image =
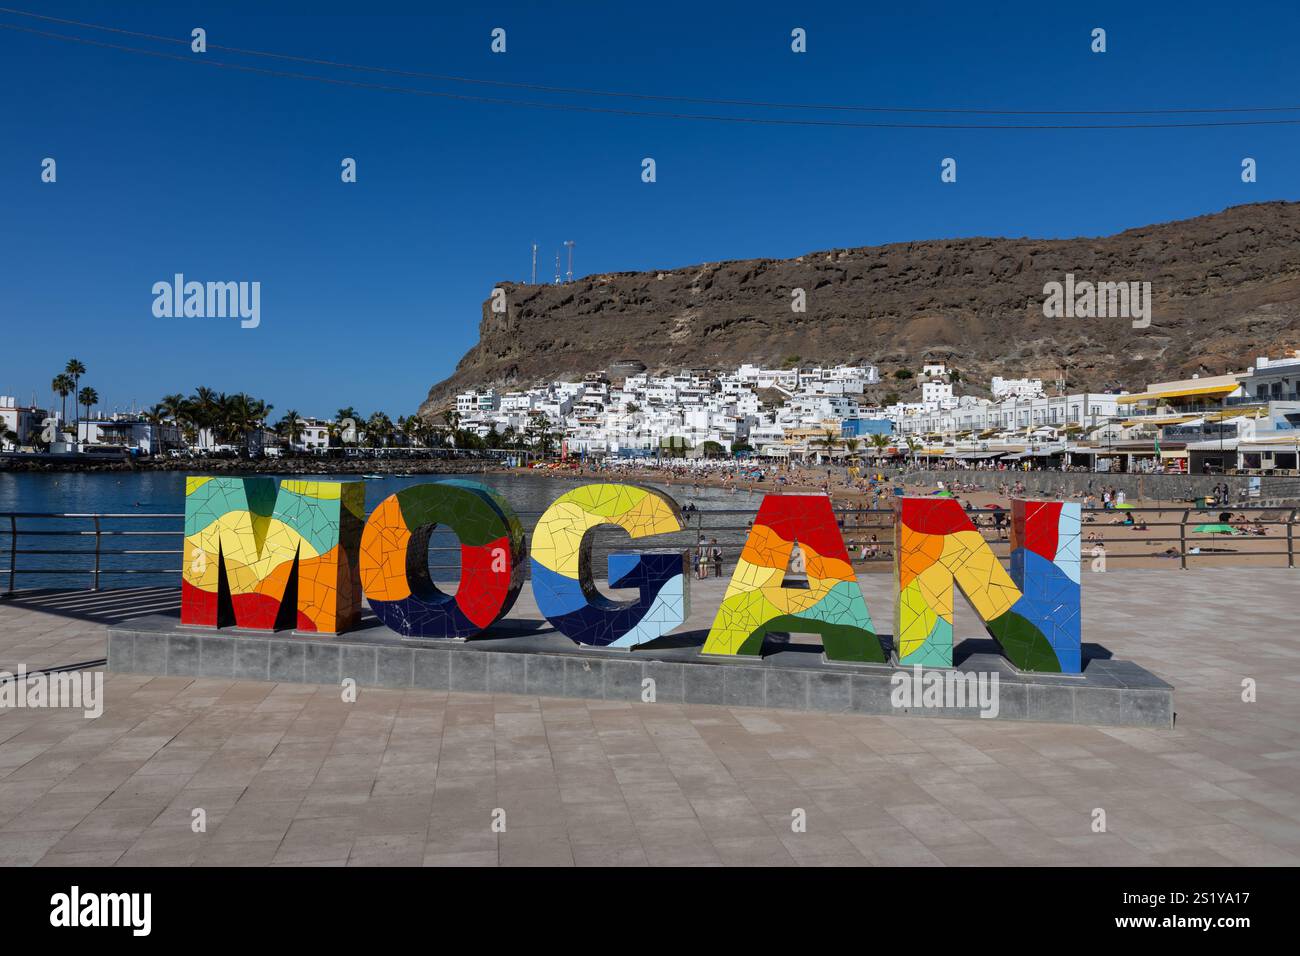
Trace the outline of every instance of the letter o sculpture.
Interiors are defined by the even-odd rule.
[[[383,500],[371,515],[362,532],[359,563],[362,587],[372,610],[385,625],[404,636],[449,639],[471,638],[496,622],[512,607],[522,586],[527,550],[523,528],[512,508],[500,494],[477,482],[454,479],[409,487]],[[461,542],[461,580],[455,596],[441,591],[433,584],[428,567],[428,543],[437,525],[447,526]]]

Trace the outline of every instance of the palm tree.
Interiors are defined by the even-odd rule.
[[[427,427],[427,423],[417,415],[407,417],[403,425],[403,429],[408,447],[413,447],[422,444],[422,439]]]
[[[419,447],[428,448],[436,439],[436,431],[430,422],[417,415],[411,417],[414,423],[412,427],[414,440]]]
[[[60,396],[61,404],[60,428],[66,423],[66,397],[75,392],[75,382],[72,376],[63,371],[55,376],[51,384],[53,391]]]
[[[6,425],[0,426],[0,449],[7,445],[17,446],[19,439],[18,434]]]
[[[97,391],[93,388],[88,386],[83,388],[78,392],[77,397],[78,402],[86,408],[86,417],[90,418],[91,407],[99,402],[99,397]]]
[[[366,426],[367,438],[371,440],[372,447],[381,447],[386,446],[394,431],[393,423],[387,414],[381,411],[377,411],[370,416]]]
[[[237,438],[241,439],[243,455],[251,455],[251,437],[261,426],[269,407],[261,401],[241,392],[226,398],[222,405],[224,424],[231,439]]]
[[[873,434],[870,438],[871,445],[875,451],[877,460],[881,457],[884,450],[889,445],[890,441],[889,436],[882,434]]]
[[[446,425],[447,431],[451,438],[454,446],[458,447],[462,444],[460,430],[460,415],[454,408],[446,410],[443,414],[443,418]]]
[[[189,406],[184,396],[178,393],[165,395],[155,407],[163,420],[170,420],[180,433],[184,435],[184,426],[183,421],[189,414]]]
[[[86,373],[86,366],[76,358],[71,358],[65,366],[64,373],[72,378],[73,382],[73,386],[72,393],[76,393],[79,386],[79,378]],[[77,423],[74,432],[74,448],[76,439],[79,435],[79,415],[77,415]],[[77,408],[74,401],[74,415],[77,414]]]
[[[156,428],[150,430],[157,436],[156,448],[150,451],[152,455],[165,451],[165,442],[162,436],[161,426],[166,419],[166,409],[162,403],[157,403],[142,415],[144,419]]]
[[[164,416],[177,423],[187,410],[185,397],[178,393],[163,396],[159,404],[162,409]]]
[[[296,410],[288,410],[274,428],[276,432],[281,438],[286,439],[291,447],[301,439],[303,431],[302,424],[299,414]]]
[[[839,442],[839,436],[830,428],[824,430],[822,437],[815,439],[812,443],[823,446],[826,450],[828,459],[830,458],[835,444]]]
[[[362,422],[362,417],[353,406],[338,408],[335,420],[338,424],[338,433],[341,443],[346,444],[357,441],[357,426]],[[349,420],[353,423],[350,431],[342,424]]]
[[[189,400],[188,405],[188,416],[199,436],[203,436],[205,430],[210,438],[214,436],[219,423],[218,412],[220,406],[219,397],[214,390],[205,386],[198,386]]]
[[[531,418],[526,429],[526,436],[530,439],[530,443],[538,449],[542,458],[546,458],[549,454],[550,448],[554,442],[555,436],[551,429],[551,423],[548,416],[544,413],[539,413]]]

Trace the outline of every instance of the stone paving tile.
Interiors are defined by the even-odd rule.
[[[1177,724],[1169,730],[794,713],[753,709],[367,689],[350,705],[336,687],[122,674],[106,675],[106,712],[96,721],[66,710],[0,710],[0,865],[418,865],[437,866],[998,865],[1300,865],[1300,657],[1294,646],[1294,615],[1282,610],[1297,581],[1293,571],[1222,569],[1200,572],[1127,572],[1086,578],[1085,640],[1141,663],[1176,685]],[[67,618],[29,602],[0,602],[0,669],[102,657],[103,623]],[[872,575],[862,585],[877,618],[887,620],[892,598],[888,576]],[[1145,633],[1134,631],[1133,602],[1161,594],[1161,625]],[[958,637],[983,635],[966,608],[958,611]],[[1240,701],[1242,677],[1258,681],[1258,703]],[[1092,833],[1093,809],[1106,810],[1106,833]],[[1234,595],[1234,604],[1205,601],[1206,589]],[[795,809],[805,811],[806,833],[790,828]],[[495,810],[505,810],[506,832],[492,831]],[[205,812],[206,832],[192,831],[196,808]],[[1237,604],[1262,610],[1243,622]]]
[[[353,840],[348,860],[348,866],[423,866],[425,854],[425,829],[395,833],[359,836]]]

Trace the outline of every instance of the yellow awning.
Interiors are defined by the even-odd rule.
[[[1165,391],[1159,391],[1117,396],[1117,404],[1131,404],[1139,402],[1184,397],[1207,396],[1225,396],[1236,390],[1240,386],[1236,383],[1222,385]]]
[[[1258,410],[1227,410],[1205,414],[1206,421],[1211,421],[1218,422],[1235,418],[1242,418],[1258,420],[1261,416]]]
[[[1122,423],[1123,427],[1134,427],[1142,425],[1150,425],[1165,426],[1182,424],[1193,421],[1199,416],[1189,414],[1178,415],[1148,416],[1127,420]]]

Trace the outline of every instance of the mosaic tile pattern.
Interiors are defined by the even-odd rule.
[[[824,495],[767,495],[763,500],[703,649],[703,653],[760,655],[764,636],[771,631],[820,634],[827,657],[834,660],[882,662],[886,660],[853,570],[828,497]],[[802,553],[809,587],[795,588],[782,586],[796,543]]]
[[[952,667],[953,629],[953,587],[958,585],[1010,661],[1023,670],[1076,673],[1080,670],[1079,631],[1079,504],[1013,501],[1012,573],[1008,574],[962,507],[952,498],[906,498],[895,501],[896,549],[895,560],[899,594],[895,612],[900,664]]]
[[[534,596],[541,612],[555,628],[579,644],[629,648],[655,639],[680,626],[689,613],[688,552],[679,549],[611,553],[607,562],[610,588],[639,588],[639,598],[629,602],[610,601],[596,589],[591,572],[591,539],[588,532],[603,524],[618,525],[634,539],[684,530],[679,507],[671,498],[652,488],[629,484],[602,483],[585,485],[559,497],[540,518],[533,532],[531,571]]]
[[[1081,672],[1081,536],[1081,506],[1077,503],[1041,502],[1014,500],[1012,507],[1010,576],[1024,596],[1005,615],[987,624],[990,632],[997,639],[1008,659],[1024,671]]]
[[[232,626],[264,630],[283,629],[337,633],[354,626],[359,617],[361,594],[357,558],[364,515],[364,485],[360,482],[280,481],[266,477],[190,477],[186,477],[185,546],[182,591],[182,623],[218,627]]]
[[[503,497],[489,487],[474,481],[451,479],[406,488],[382,501],[372,514],[361,536],[360,579],[372,611],[389,628],[407,637],[470,638],[495,624],[513,605],[522,587],[527,550],[524,531],[515,513]],[[428,554],[429,539],[438,524],[451,529],[460,540],[461,576],[455,596],[440,591],[430,578]]]
[[[956,582],[985,624],[1008,612],[1022,594],[959,503],[951,498],[895,498],[895,565],[899,591],[896,606],[897,653],[901,664],[952,667],[953,629],[953,587]]]

